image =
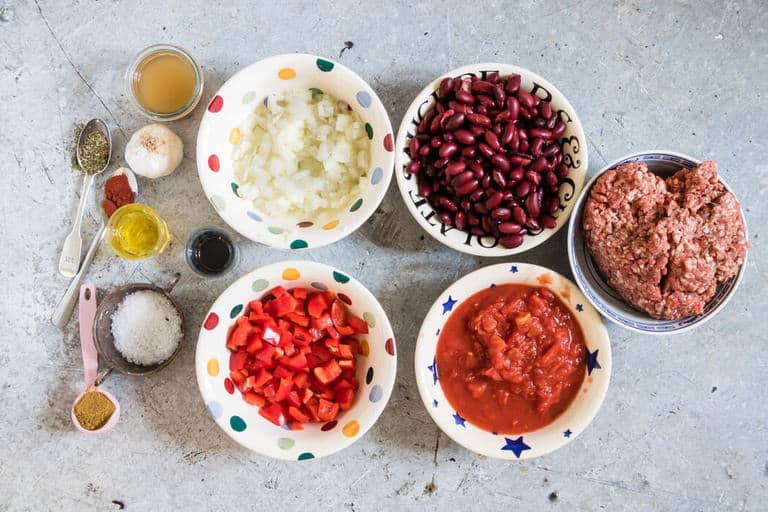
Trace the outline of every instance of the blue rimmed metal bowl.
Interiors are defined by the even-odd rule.
[[[702,314],[691,316],[676,320],[658,320],[630,306],[609,284],[592,259],[582,234],[582,222],[585,204],[593,185],[602,174],[620,165],[630,162],[645,162],[649,170],[660,177],[665,178],[684,168],[694,168],[702,162],[685,154],[662,150],[630,154],[611,163],[598,172],[586,185],[574,208],[569,224],[567,247],[570,264],[576,283],[589,301],[601,314],[618,325],[633,331],[647,334],[660,335],[679,334],[699,326],[716,315],[733,296],[745,272],[746,259],[737,275],[719,285],[715,295],[705,308]],[[727,190],[733,191],[721,177],[720,180]]]

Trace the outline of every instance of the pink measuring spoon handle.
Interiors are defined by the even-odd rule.
[[[94,324],[97,308],[97,302],[96,289],[93,284],[85,284],[80,287],[79,306],[79,324],[81,348],[84,366],[84,371],[86,388],[93,386],[98,374],[98,354],[95,347],[94,338]]]

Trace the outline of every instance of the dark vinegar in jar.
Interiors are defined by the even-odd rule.
[[[222,275],[231,269],[236,264],[236,248],[233,242],[225,233],[211,229],[207,229],[195,233],[187,244],[186,257],[188,263],[193,270],[202,275],[212,277]]]

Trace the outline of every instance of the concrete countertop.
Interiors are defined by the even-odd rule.
[[[768,117],[768,5],[764,2],[484,2],[473,7],[469,2],[226,2],[92,2],[0,0],[0,141],[3,259],[0,275],[3,328],[0,361],[0,510],[207,510],[475,510],[765,510],[768,493],[768,434],[766,330],[768,151],[763,127]],[[441,434],[420,401],[413,373],[413,347],[422,318],[437,295],[455,279],[479,267],[500,261],[463,255],[435,242],[410,217],[393,183],[381,207],[359,231],[337,244],[304,252],[300,256],[340,267],[359,279],[379,298],[393,323],[399,350],[398,382],[383,416],[366,436],[336,456],[308,463],[281,463],[250,453],[232,442],[206,414],[194,376],[194,345],[203,314],[232,278],[202,281],[185,268],[179,252],[188,233],[203,225],[225,226],[202,194],[194,160],[195,137],[202,107],[187,119],[169,124],[184,139],[186,159],[173,176],[143,184],[143,198],[167,219],[173,236],[171,248],[159,258],[139,263],[119,260],[103,245],[87,277],[102,290],[131,281],[161,282],[174,270],[183,274],[175,293],[185,308],[187,337],[181,355],[164,371],[145,380],[111,375],[104,385],[121,400],[122,414],[117,430],[101,438],[84,437],[72,428],[68,410],[83,381],[76,319],[62,333],[49,324],[50,313],[68,284],[55,270],[80,190],[80,178],[70,171],[68,150],[74,123],[102,116],[114,130],[117,164],[129,135],[145,123],[124,92],[124,71],[133,53],[157,41],[184,45],[205,68],[206,101],[234,71],[272,54],[300,51],[336,58],[366,79],[383,99],[395,128],[415,94],[434,77],[459,65],[484,61],[509,62],[534,70],[555,84],[575,106],[588,135],[591,174],[624,153],[663,147],[716,161],[745,208],[752,245],[746,275],[735,298],[716,318],[696,331],[672,338],[637,335],[608,324],[613,350],[613,377],[604,405],[588,430],[562,450],[532,461],[502,462],[473,455]],[[569,274],[564,229],[549,242],[516,258]],[[290,255],[242,240],[243,254],[237,275]],[[83,231],[86,245],[97,227],[97,217],[89,211]]]

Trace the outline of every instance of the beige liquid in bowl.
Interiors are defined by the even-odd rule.
[[[132,85],[134,94],[138,102],[148,111],[159,114],[170,114],[181,110],[189,103],[195,93],[196,79],[195,70],[192,63],[184,56],[176,52],[165,50],[160,50],[145,57],[136,67],[133,74]]]

